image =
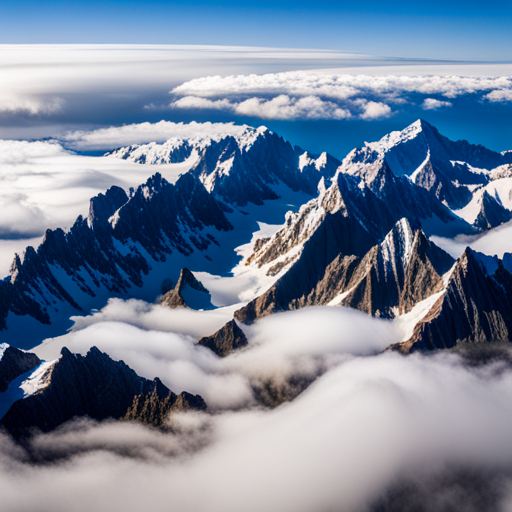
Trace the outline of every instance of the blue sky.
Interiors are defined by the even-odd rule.
[[[146,43],[169,44],[203,44],[323,48],[385,56],[423,58],[499,61],[512,60],[512,4],[511,0],[471,1],[466,2],[434,0],[426,2],[403,1],[387,2],[373,0],[357,2],[264,0],[242,3],[232,0],[211,2],[196,0],[178,2],[155,0],[145,2],[125,1],[107,1],[20,0],[0,3],[0,43]]]

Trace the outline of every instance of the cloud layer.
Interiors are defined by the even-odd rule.
[[[46,510],[59,511],[120,510],[128,512],[140,510],[151,503],[151,510],[185,512],[261,512],[308,512],[320,510],[371,511],[377,501],[389,505],[378,510],[405,512],[415,499],[426,512],[450,510],[469,512],[485,509],[506,512],[512,503],[510,468],[512,437],[509,426],[512,419],[512,372],[508,363],[496,361],[476,368],[454,354],[404,357],[393,353],[370,357],[352,357],[339,362],[298,398],[275,409],[228,412],[210,417],[197,415],[174,418],[175,433],[166,435],[131,424],[99,424],[78,421],[52,434],[37,436],[32,443],[32,454],[41,460],[58,459],[52,464],[30,465],[23,452],[6,438],[0,436],[0,488],[4,509],[18,512]]]
[[[156,123],[134,123],[127,125],[104,128],[93,130],[84,130],[68,132],[59,138],[73,148],[83,150],[112,149],[124,146],[153,142],[164,142],[171,138],[201,138],[205,137],[218,138],[230,135],[234,136],[242,134],[247,127],[246,125],[236,125],[232,123],[213,123],[209,122],[201,123],[194,122],[186,123],[176,123],[162,120]],[[201,101],[209,105],[208,101],[198,98],[197,108],[205,108]]]
[[[307,119],[341,119],[356,118],[370,120],[388,117],[401,105],[419,104],[423,109],[430,110],[453,106],[451,100],[470,95],[478,101],[501,102],[512,101],[512,79],[505,77],[423,76],[414,76],[331,74],[300,71],[259,75],[208,76],[192,80],[174,88],[171,92],[175,99],[170,103],[170,107],[176,109],[211,109],[228,111],[237,115],[282,120]]]
[[[181,334],[174,333],[178,316],[162,307],[140,308],[137,301],[116,301],[116,305],[94,315],[77,330],[40,347],[48,353],[66,343],[74,351],[85,352],[93,343],[149,378],[159,375],[175,392],[184,389],[202,393],[214,415],[181,415],[172,420],[173,434],[165,434],[130,424],[75,422],[51,434],[36,436],[31,445],[33,459],[55,462],[33,466],[7,438],[0,437],[0,490],[6,510],[26,511],[39,510],[138,510],[150,501],[152,510],[246,512],[308,512],[320,510],[372,511],[374,503],[384,504],[380,511],[406,512],[418,500],[425,512],[452,510],[474,512],[486,502],[488,509],[505,512],[512,503],[512,434],[509,427],[512,417],[512,356],[506,347],[481,349],[463,356],[453,353],[404,356],[388,352],[373,356],[398,336],[391,323],[345,308],[318,307],[274,315],[245,328],[250,346],[223,359],[195,344],[198,329],[211,330],[212,312],[191,312],[187,321],[181,323]],[[253,392],[268,383],[285,394],[295,378],[318,379],[292,401],[268,410],[256,405]],[[130,318],[131,324],[120,321],[123,315]],[[30,493],[23,492],[30,480]]]

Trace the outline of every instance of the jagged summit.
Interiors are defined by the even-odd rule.
[[[204,286],[193,274],[188,268],[182,268],[178,281],[174,287],[159,298],[159,303],[170,308],[187,307],[194,309],[213,309],[214,307],[211,302],[211,297],[209,292]]]
[[[140,377],[122,361],[115,361],[95,347],[90,348],[86,356],[73,354],[65,346],[61,351],[60,358],[46,367],[44,371],[38,376],[39,384],[33,383],[34,392],[14,402],[1,420],[0,425],[17,438],[28,436],[34,428],[47,432],[76,416],[87,416],[97,420],[126,418],[137,419],[155,424],[164,420],[163,416],[155,417],[155,408],[162,414],[166,414],[172,410],[185,410],[189,408],[205,409],[205,405],[201,397],[185,393],[178,396],[165,387],[158,378],[153,381]],[[145,399],[153,405],[153,414],[149,416],[145,415],[140,405]]]
[[[418,350],[429,350],[453,347],[458,344],[471,343],[512,342],[512,276],[509,265],[510,255],[502,260],[479,253],[468,247],[455,264],[443,293],[415,328],[411,339],[394,347],[403,352],[410,352]]]
[[[340,162],[332,156],[325,154],[315,157],[292,145],[266,127],[252,128],[247,126],[242,134],[236,135],[226,135],[213,137],[182,139],[172,139],[162,144],[154,143],[119,149],[106,155],[130,160],[140,163],[160,164],[181,162],[194,156],[189,173],[197,177],[209,192],[219,195],[225,202],[242,206],[251,203],[261,205],[264,200],[274,200],[280,197],[279,186],[284,185],[294,191],[300,191],[312,196],[316,195],[318,184],[322,178],[329,179],[333,176]]]
[[[342,164],[343,171],[352,174],[364,176],[371,170],[368,166],[384,159],[396,176],[406,176],[416,184],[426,189],[453,209],[463,208],[471,199],[475,186],[482,186],[489,182],[491,170],[512,161],[512,157],[506,154],[493,152],[480,145],[474,145],[464,140],[455,142],[440,134],[436,128],[423,120],[418,120],[403,130],[390,133],[377,142],[365,143],[364,147],[353,150],[344,160]]]
[[[210,336],[206,336],[199,339],[198,344],[207,347],[220,357],[225,357],[234,351],[247,345],[248,341],[247,338],[242,330],[237,324],[235,320],[231,320],[218,331]]]
[[[475,227],[476,227],[483,231],[491,229],[511,220],[512,218],[512,212],[503,206],[499,198],[493,197],[485,189],[481,199],[481,207],[474,223]]]
[[[301,256],[291,268],[266,292],[236,312],[235,317],[242,322],[248,323],[274,312],[290,310],[313,305],[341,305],[356,308],[377,317],[392,318],[411,310],[416,303],[440,291],[443,286],[442,277],[454,263],[453,258],[426,238],[421,228],[414,231],[407,219],[400,219],[380,243],[371,246],[372,237],[356,222],[344,216],[344,227],[337,218],[338,214],[325,217],[336,222],[344,243],[325,245],[325,238],[330,239],[332,235],[324,232],[328,222],[323,223],[307,243]],[[354,242],[355,237],[364,245],[357,246]],[[352,239],[350,244],[346,244],[346,239]]]

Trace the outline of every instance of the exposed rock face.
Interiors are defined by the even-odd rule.
[[[157,174],[136,190],[129,199],[121,189],[114,187],[92,199],[88,219],[79,217],[68,233],[60,229],[47,231],[43,242],[36,251],[31,247],[27,248],[23,260],[17,255],[12,267],[10,280],[0,280],[0,329],[6,329],[8,314],[31,317],[47,325],[63,310],[72,314],[103,306],[109,296],[133,296],[135,290],[143,285],[144,277],[157,262],[162,262],[175,252],[186,255],[207,250],[216,240],[212,233],[227,231],[232,229],[219,204],[191,174],[185,174],[173,186]]]
[[[177,395],[164,386],[158,378],[155,378],[153,390],[148,394],[141,394],[134,397],[133,402],[122,419],[130,421],[138,421],[156,427],[160,427],[164,425],[166,418],[173,412],[182,412],[192,410],[203,411],[207,408],[205,402],[199,395],[195,395],[185,392]]]
[[[234,351],[247,345],[248,341],[244,333],[233,319],[214,334],[210,336],[206,336],[199,339],[198,344],[206,347],[210,349],[220,357],[225,357]]]
[[[282,277],[266,292],[235,313],[235,318],[245,323],[251,323],[257,319],[276,312],[300,308],[317,302],[308,298],[316,288],[319,281],[324,277],[326,268],[337,256],[362,256],[373,245],[373,238],[360,223],[340,210],[333,214],[327,214],[323,220],[305,244],[300,257]]]
[[[171,409],[177,403],[193,407],[197,403],[204,409],[204,403],[200,397],[191,398],[183,397],[179,400],[158,380],[150,381],[139,376],[122,361],[114,361],[106,354],[94,347],[84,356],[73,354],[66,348],[62,348],[61,357],[47,371],[42,378],[40,389],[30,396],[15,402],[0,422],[14,437],[23,437],[29,435],[33,427],[47,433],[75,416],[88,416],[97,420],[103,420],[109,418],[117,419],[129,416],[136,420],[138,408],[133,405],[146,401],[145,397],[155,393],[159,400],[164,396],[162,404],[171,403]],[[156,410],[151,416],[155,422]],[[141,412],[141,419],[145,418]],[[162,411],[167,409],[162,406]]]
[[[505,255],[503,260],[481,254],[468,248],[457,262],[447,285],[445,293],[441,296],[421,322],[416,325],[413,335],[408,341],[393,347],[403,352],[449,348],[458,344],[471,343],[504,342],[512,342],[512,294],[511,255]]]
[[[177,283],[174,288],[170,290],[159,298],[159,303],[170,308],[187,307],[194,309],[212,309],[211,299],[209,291],[203,285],[200,281],[199,282],[188,268],[183,268]]]
[[[446,202],[451,209],[461,208],[471,201],[472,195],[469,186],[484,185],[491,180],[490,174],[480,171],[484,169],[490,170],[511,162],[511,155],[493,152],[480,145],[473,145],[465,141],[452,141],[440,134],[436,128],[423,120],[419,120],[400,132],[393,132],[377,142],[366,144],[365,147],[353,150],[343,161],[343,167],[346,172],[365,175],[367,165],[384,159],[396,176],[408,176],[418,185],[424,188],[440,200]]]
[[[347,236],[350,231],[338,233],[342,238],[338,246],[339,252],[328,253],[334,239],[332,234],[327,237],[330,243],[328,247],[314,244],[317,231],[305,246],[300,259],[271,289],[234,314],[238,320],[249,323],[271,312],[295,309],[300,307],[332,303],[356,308],[374,316],[391,318],[411,310],[416,303],[443,289],[442,275],[454,264],[453,258],[426,238],[421,230],[413,231],[407,219],[401,219],[387,235],[381,243],[369,248],[371,237],[366,234],[366,246],[357,247],[355,241],[364,242],[364,231],[358,223],[359,231],[354,231],[352,237]],[[315,271],[315,254],[325,255],[333,260],[322,260]],[[348,252],[351,247],[357,249],[355,253]],[[311,249],[310,261],[306,259]],[[366,254],[361,253],[368,248]],[[300,267],[307,264],[305,269]]]
[[[263,126],[257,129],[248,127],[242,135],[213,138],[172,139],[162,144],[153,143],[122,148],[105,155],[131,160],[136,162],[157,164],[183,161],[194,152],[197,156],[197,160],[189,172],[198,178],[209,192],[213,192],[229,203],[243,206],[248,203],[261,204],[266,200],[279,198],[279,192],[276,186],[284,184],[294,191],[302,191],[310,195],[315,195],[319,181],[323,178],[327,180],[332,177],[340,163],[337,159],[325,153],[317,157],[311,155],[297,147],[293,147],[283,139]]]
[[[383,242],[370,250],[355,270],[338,303],[364,311],[373,316],[391,318],[411,310],[415,304],[443,289],[442,275],[454,264],[453,258],[426,238],[422,230],[417,230],[414,234],[406,219],[402,219],[385,238]]]
[[[275,274],[301,257],[302,248],[309,244],[316,230],[325,222],[332,223],[332,217],[341,212],[336,218],[348,216],[359,222],[363,229],[371,239],[371,245],[379,243],[401,218],[406,218],[413,227],[422,227],[427,234],[445,235],[464,233],[468,234],[476,232],[468,223],[453,215],[449,209],[427,191],[412,183],[408,178],[394,176],[386,162],[378,160],[375,164],[368,164],[365,176],[353,176],[342,172],[338,172],[330,188],[322,192],[319,197],[302,206],[298,213],[288,215],[284,228],[272,237],[255,244],[255,252],[246,263],[260,266],[269,265],[268,274]]]
[[[8,387],[9,383],[17,377],[33,369],[39,365],[41,361],[35,354],[23,351],[10,346],[0,345],[0,392],[4,392]]]
[[[512,218],[512,212],[504,207],[497,199],[493,197],[485,190],[482,196],[481,209],[475,221],[474,225],[481,230],[487,230],[498,226],[503,223],[510,221]]]

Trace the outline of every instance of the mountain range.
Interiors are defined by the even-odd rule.
[[[127,191],[115,186],[91,199],[88,217],[78,217],[70,230],[48,230],[41,245],[14,257],[10,275],[0,281],[0,336],[2,343],[0,362],[0,397],[4,394],[3,427],[20,438],[36,427],[45,432],[76,416],[137,420],[160,427],[172,410],[205,409],[203,398],[185,393],[176,395],[157,379],[150,382],[94,347],[85,357],[63,349],[58,361],[44,362],[28,351],[49,337],[64,334],[73,324],[71,318],[103,307],[110,298],[137,298],[165,308],[216,309],[220,304],[194,273],[231,277],[235,268],[253,272],[262,284],[252,296],[232,302],[234,318],[218,331],[197,341],[221,358],[250,344],[244,327],[270,314],[312,306],[352,307],[376,317],[403,322],[407,327],[404,338],[389,348],[403,353],[448,348],[464,343],[512,342],[512,255],[507,253],[500,259],[467,248],[457,260],[434,242],[433,236],[451,238],[460,235],[477,235],[512,220],[512,152],[497,153],[465,141],[451,141],[423,120],[350,152],[342,162],[325,153],[313,156],[265,128],[247,128],[241,136],[181,139],[114,149],[101,158],[118,158],[155,166],[155,173],[138,187]],[[159,172],[159,165],[189,161],[190,168],[172,183]],[[265,237],[258,236],[263,225],[273,227]],[[32,382],[31,392],[26,392],[26,382]]]

